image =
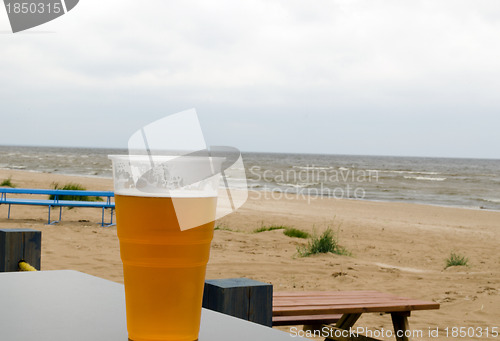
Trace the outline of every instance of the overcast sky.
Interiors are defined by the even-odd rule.
[[[422,1],[332,0],[172,1],[81,0],[74,9],[58,19],[24,32],[12,34],[5,9],[0,7],[0,103],[1,121],[0,144],[54,146],[126,147],[129,136],[142,126],[167,115],[196,107],[208,145],[230,145],[245,151],[500,158],[500,1],[460,0]]]

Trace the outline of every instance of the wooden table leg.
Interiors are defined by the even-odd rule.
[[[360,317],[362,313],[358,313],[356,314],[344,314],[340,319],[335,325],[335,327],[342,329],[348,329],[352,327],[357,321]]]
[[[341,318],[332,326],[327,324],[322,323],[318,324],[308,324],[303,326],[303,330],[306,331],[317,332],[321,332],[323,328],[327,328],[340,329],[348,330],[354,325],[361,315],[362,314],[343,314]],[[334,340],[336,339],[328,338],[325,340]]]
[[[354,325],[360,317],[361,313],[355,314],[344,314],[338,322],[334,326],[330,326],[326,325],[323,327],[327,327],[330,333],[330,336],[326,337],[324,341],[381,341],[376,339],[369,337],[361,335],[356,336],[348,332]]]
[[[397,341],[409,341],[409,338],[405,335],[405,331],[409,330],[408,316],[411,314],[408,312],[402,312],[398,313],[394,312],[391,315],[394,328],[395,336]]]
[[[359,335],[356,337],[350,335],[342,336],[341,332],[344,330],[350,330],[358,320],[361,314],[344,314],[341,319],[337,322],[335,326],[324,326],[329,328],[331,335],[325,338],[325,341],[380,341],[370,337]],[[394,328],[394,333],[397,341],[409,341],[409,338],[404,333],[409,330],[408,316],[410,316],[410,312],[393,312],[391,316]],[[340,332],[335,335],[335,331]],[[340,336],[335,336],[338,334]]]

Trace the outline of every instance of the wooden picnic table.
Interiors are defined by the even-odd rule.
[[[430,301],[423,301],[376,291],[346,291],[330,292],[311,291],[307,292],[274,292],[273,297],[273,325],[283,325],[304,324],[305,329],[318,330],[322,328],[327,324],[337,322],[333,325],[327,327],[330,332],[325,340],[337,340],[342,341],[354,339],[346,332],[341,331],[351,330],[356,322],[363,313],[387,313],[391,314],[394,330],[393,334],[398,341],[405,341],[410,340],[406,333],[409,329],[408,318],[412,311],[419,310],[439,309],[440,304]],[[354,340],[378,340],[372,337],[360,336]]]

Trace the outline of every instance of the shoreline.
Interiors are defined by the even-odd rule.
[[[16,169],[4,168],[0,167],[0,171],[4,171],[23,172],[27,172],[39,174],[49,174],[65,176],[74,177],[91,178],[108,179],[112,181],[112,176],[103,176],[88,174],[80,174],[64,173],[60,173],[41,171],[36,170],[20,169]]]
[[[500,212],[500,210],[482,208],[480,207],[465,206],[453,205],[435,204],[423,202],[409,201],[397,201],[369,199],[343,198],[339,198],[323,195],[302,194],[298,193],[289,192],[281,191],[275,191],[263,188],[264,189],[249,189],[248,191],[249,193],[253,192],[284,193],[287,195],[290,200],[292,196],[302,196],[302,199],[307,198],[322,198],[319,200],[343,200],[359,202],[389,203],[393,203],[397,204],[399,203],[404,204],[419,205],[435,207],[449,208],[462,209],[476,211],[496,212]],[[316,199],[312,200],[307,201],[315,201]]]
[[[324,196],[339,198],[370,200],[392,202],[404,202],[476,209],[500,210],[498,173],[500,169],[500,163],[495,161],[464,159],[443,159],[439,162],[411,157],[399,157],[375,156],[368,158],[355,155],[293,154],[288,153],[275,156],[268,153],[250,153],[244,156],[246,175],[249,189],[288,192],[295,192],[301,195]],[[123,154],[111,149],[94,149],[50,148],[26,149],[12,147],[2,149],[2,158],[0,166],[9,169],[34,170],[44,172],[88,177],[111,178],[111,164],[108,158],[109,154]],[[235,186],[241,185],[245,177],[229,171],[228,176],[233,177]]]
[[[296,193],[292,192],[277,190],[272,190],[265,188],[257,189],[253,188],[248,190],[249,194],[253,192],[258,193],[262,192],[271,193],[277,193],[281,194],[287,198],[291,199],[291,197],[313,198],[314,199],[308,199],[308,202],[312,202],[317,200],[316,198],[320,198],[319,200],[342,200],[366,202],[397,203],[429,206],[433,207],[452,208],[476,211],[495,212],[500,212],[500,210],[482,208],[480,207],[476,207],[453,205],[436,204],[414,201],[402,201],[404,200],[397,201],[369,199],[345,198],[338,198],[325,195],[317,194]],[[22,172],[38,174],[45,174],[53,176],[71,177],[91,179],[107,180],[111,182],[113,181],[112,177],[87,174],[77,174],[61,173],[47,172],[34,170],[18,169],[0,168],[0,175],[1,177],[3,172]],[[235,190],[241,190],[240,188]]]

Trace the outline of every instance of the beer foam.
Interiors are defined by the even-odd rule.
[[[133,196],[148,197],[159,197],[163,198],[167,197],[174,198],[188,198],[211,197],[217,197],[217,192],[210,191],[192,190],[172,190],[165,192],[151,192],[141,191],[135,188],[129,188],[127,189],[121,189],[115,190],[115,195]]]

